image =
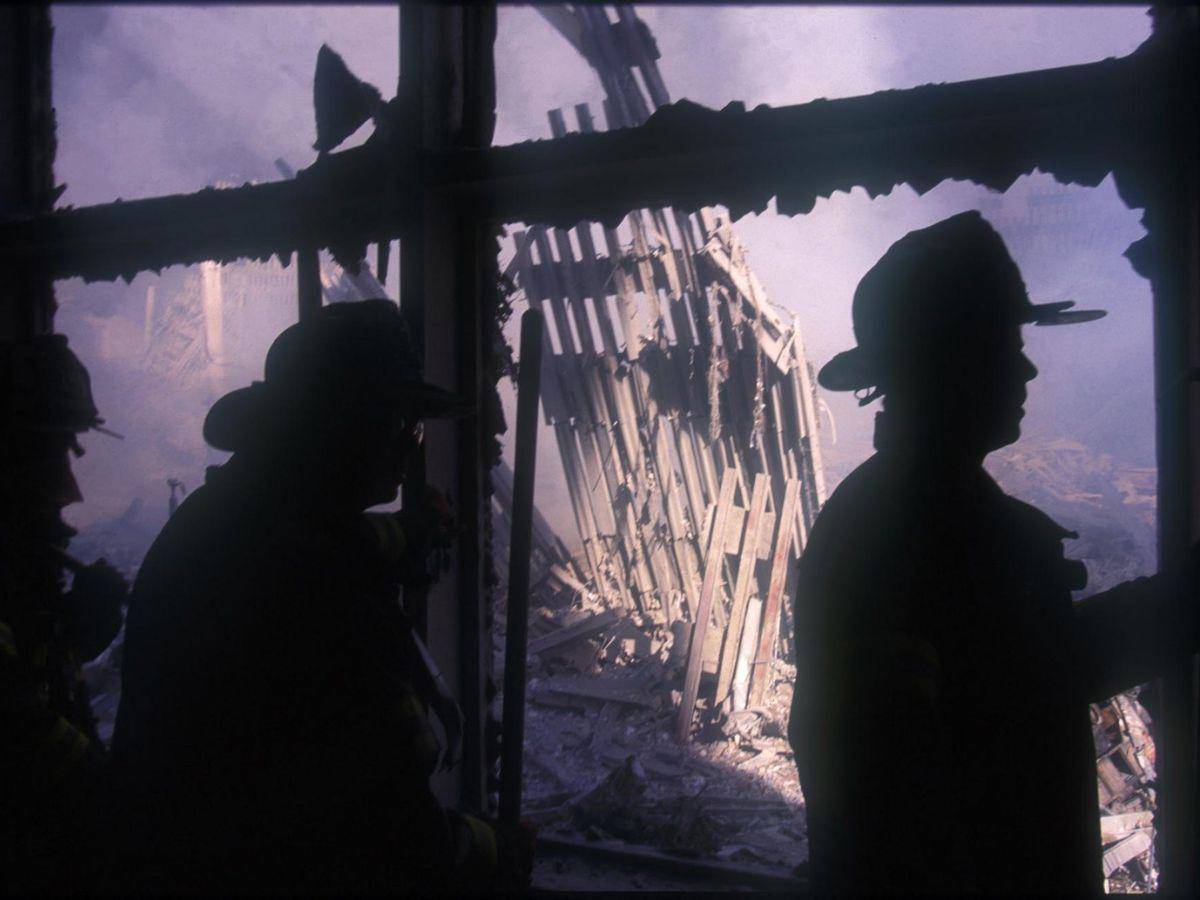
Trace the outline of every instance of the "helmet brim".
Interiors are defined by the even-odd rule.
[[[1107,310],[1072,310],[1075,301],[1060,301],[1056,302],[1030,305],[1026,314],[1022,321],[1026,323],[1045,326],[1075,324],[1097,320],[1107,315]]]
[[[202,432],[204,440],[212,447],[229,452],[237,452],[251,443],[255,434],[261,431],[272,418],[275,401],[264,382],[256,382],[249,386],[234,390],[219,398],[210,409],[204,421]],[[403,409],[414,418],[419,420],[461,418],[471,414],[474,408],[462,398],[442,388],[421,381],[404,381],[395,383],[378,402],[379,406]]]
[[[841,392],[862,390],[874,386],[878,380],[878,375],[873,369],[869,356],[858,346],[837,354],[819,370],[817,379],[820,386],[828,390]]]
[[[862,348],[857,346],[834,356],[820,371],[817,379],[820,386],[828,390],[841,392],[865,390],[878,385],[879,374],[870,357]],[[1075,324],[1097,320],[1107,315],[1106,310],[1073,310],[1074,301],[1059,301],[1045,304],[1030,304],[1021,320],[1023,324],[1033,324],[1041,326],[1051,326]]]

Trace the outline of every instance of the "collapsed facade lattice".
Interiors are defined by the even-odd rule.
[[[798,323],[769,302],[736,234],[714,209],[704,207],[689,215],[672,209],[635,209],[615,228],[584,221],[569,229],[538,226],[514,234],[515,254],[508,268],[529,304],[546,312],[542,383],[545,422],[553,427],[581,543],[581,564],[593,589],[607,603],[671,628],[683,622],[690,651],[679,717],[680,737],[687,735],[703,670],[717,678],[717,704],[731,698],[736,708],[760,698],[781,636],[786,584],[824,498],[817,401]],[[595,68],[607,93],[604,109],[610,128],[636,124],[669,99],[656,67],[654,39],[645,27],[623,30],[581,7],[572,18],[548,16]],[[594,131],[591,109],[584,103],[574,107],[580,132]],[[556,139],[568,133],[561,110],[548,114]],[[739,655],[748,676],[731,697]],[[636,65],[649,92],[645,96],[632,73]]]

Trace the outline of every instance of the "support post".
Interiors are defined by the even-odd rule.
[[[541,368],[543,317],[538,309],[529,309],[522,318],[517,420],[510,547],[505,655],[500,806],[501,822],[517,823],[521,803],[526,664],[529,606],[529,583],[536,453],[538,404]]]
[[[314,248],[305,248],[296,251],[298,294],[298,312],[300,321],[308,320],[318,312],[322,305],[322,292],[319,262],[319,251]]]
[[[0,219],[17,219],[50,213],[57,193],[54,186],[53,165],[56,146],[50,63],[52,33],[50,7],[36,4],[12,4],[0,8]],[[43,259],[19,258],[5,264],[5,293],[0,306],[0,340],[20,339],[52,331],[55,306],[52,273]]]

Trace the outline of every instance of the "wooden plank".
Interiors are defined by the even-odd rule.
[[[757,548],[758,538],[769,492],[769,476],[760,473],[755,476],[745,535],[745,543],[750,549],[741,553],[733,598],[717,675],[716,702],[721,703],[729,695],[745,618],[746,609],[758,560]]]
[[[626,870],[656,870],[668,875],[693,879],[693,883],[710,886],[715,883],[743,889],[748,888],[784,896],[803,894],[807,889],[806,876],[798,877],[782,867],[772,869],[727,862],[669,855],[646,846],[632,845],[617,841],[590,841],[554,835],[538,837],[538,847],[550,854],[569,854],[597,858]]]
[[[781,511],[769,586],[764,608],[758,648],[751,677],[749,705],[753,707],[761,706],[770,679],[771,665],[774,659],[778,635],[782,596],[791,557],[791,545],[800,485],[798,480],[788,480],[785,490],[783,507]]]
[[[1111,758],[1105,757],[1097,762],[1097,771],[1100,782],[1106,787],[1114,799],[1122,800],[1133,790],[1133,784],[1130,778],[1117,769]]]
[[[724,528],[733,499],[737,481],[736,473],[731,466],[724,471],[712,530],[713,538],[709,543],[704,576],[697,613],[693,626],[680,708],[677,721],[675,736],[680,743],[686,742],[689,735],[694,708],[698,693],[704,647],[704,639],[708,628],[712,610],[712,604],[725,555],[723,549]]]
[[[1147,810],[1100,817],[1101,844],[1106,846],[1124,838],[1133,832],[1138,830],[1153,827],[1153,812]]]
[[[775,511],[765,510],[760,521],[757,549],[758,558],[765,561],[771,558],[776,521]]]
[[[582,595],[586,593],[586,588],[578,579],[576,573],[568,571],[558,564],[552,564],[549,568],[549,575],[556,579],[566,587]]]
[[[527,652],[532,655],[548,651],[565,644],[593,636],[620,620],[621,616],[613,610],[605,610],[574,624],[533,640],[529,642]]]
[[[729,518],[726,524],[723,543],[724,551],[728,554],[737,554],[742,547],[742,536],[748,514],[748,510],[734,504],[729,513]]]
[[[611,702],[652,709],[658,708],[658,699],[654,694],[646,690],[646,686],[642,681],[634,679],[609,680],[582,676],[547,679],[543,685],[545,690],[570,697]]]
[[[1153,842],[1152,831],[1148,829],[1138,831],[1106,850],[1103,855],[1103,871],[1106,879],[1134,859],[1150,850]]]
[[[665,353],[667,345],[663,320],[663,310],[657,293],[653,270],[650,260],[649,245],[646,236],[646,227],[642,209],[634,209],[626,218],[631,228],[633,242],[634,262],[647,303],[647,309],[654,341]]]
[[[698,568],[699,560],[693,557],[694,547],[689,540],[679,496],[678,477],[671,459],[669,443],[672,437],[668,432],[671,423],[663,415],[657,415],[649,425],[649,436],[653,453],[652,461],[656,478],[656,498],[663,508],[671,541],[671,552],[669,556],[674,566],[677,580],[689,607],[689,613],[694,615],[697,607],[699,586]]]
[[[709,438],[707,430],[699,431],[693,428],[693,436],[698,446],[697,457],[708,495],[715,498],[719,491],[719,483],[714,455],[722,451],[719,441],[713,441]],[[725,460],[721,459],[722,466]]]
[[[630,275],[625,266],[625,256],[614,228],[604,228],[604,235],[608,257],[613,263],[613,284],[616,289],[617,309],[621,319],[621,330],[625,337],[625,354],[627,359],[632,362],[638,359],[640,351],[640,339],[634,325],[634,313],[636,306],[635,289]]]

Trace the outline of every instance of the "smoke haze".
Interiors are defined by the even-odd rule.
[[[354,73],[392,95],[398,72],[398,15],[395,7],[69,6],[55,8],[54,93],[60,138],[56,174],[68,187],[62,203],[78,205],[196,190],[211,183],[277,179],[273,161],[279,156],[295,167],[309,165],[315,133],[310,92],[316,52],[322,42],[338,50]],[[1154,466],[1150,289],[1121,255],[1142,233],[1138,214],[1118,199],[1110,178],[1094,190],[1060,185],[1039,172],[1022,178],[1004,195],[968,183],[947,182],[920,198],[907,185],[873,201],[860,189],[820,200],[810,215],[784,218],[769,210],[735,224],[751,252],[750,263],[774,301],[798,318],[810,359],[818,367],[853,342],[848,308],[857,281],[894,239],[968,207],[980,209],[1003,233],[1026,278],[1033,301],[1076,299],[1083,306],[1109,309],[1104,321],[1069,329],[1026,329],[1030,356],[1043,372],[1032,386],[1023,447],[1069,441],[1086,448],[1090,468],[1102,456],[1120,469]],[[1127,54],[1150,34],[1144,8],[643,7],[638,9],[658,40],[660,67],[673,99],[687,98],[718,109],[732,100],[779,105],[1058,66]],[[165,518],[165,488],[161,485],[171,468],[191,486],[201,480],[203,463],[215,461],[198,440],[202,411],[219,386],[180,390],[161,413],[186,446],[168,464],[150,462],[135,429],[123,428],[121,417],[133,418],[129,390],[148,390],[144,381],[130,381],[141,362],[146,291],[155,276],[142,276],[132,286],[63,284],[59,324],[92,370],[98,402],[115,429],[135,431],[123,446],[88,437],[89,455],[79,462],[86,502],[70,515],[82,527],[114,520],[137,498]],[[499,145],[550,136],[545,111],[588,101],[598,113],[603,95],[591,69],[536,11],[528,7],[502,7],[496,48]],[[824,449],[833,482],[869,454],[872,409],[859,409],[852,398],[821,392],[836,422],[837,444],[826,427]],[[565,539],[575,540],[557,455],[547,432],[541,435],[538,502]],[[246,380],[278,324],[275,314],[257,316],[252,327],[264,333],[241,344],[245,356],[229,374]]]

